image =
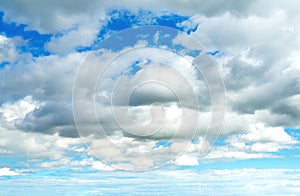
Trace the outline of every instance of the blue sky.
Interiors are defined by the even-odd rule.
[[[89,3],[57,2],[36,2],[31,0],[26,3],[21,1],[0,2],[0,188],[0,195],[17,195],[21,190],[25,195],[33,191],[39,195],[52,190],[54,195],[90,195],[119,193],[133,195],[148,193],[152,195],[159,194],[219,194],[225,190],[228,195],[238,195],[246,191],[250,194],[299,194],[300,130],[300,64],[299,13],[294,8],[300,4],[290,0],[286,4],[276,1],[271,5],[261,1],[242,3],[211,3],[174,1],[156,2],[130,0],[130,3],[103,1],[93,1]],[[225,101],[216,106],[213,97],[224,95]],[[220,82],[214,80],[215,75],[222,77]],[[261,6],[266,7],[263,13],[259,11]],[[205,69],[206,64],[214,69]],[[221,123],[221,130],[215,128]]]

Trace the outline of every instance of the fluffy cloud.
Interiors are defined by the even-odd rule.
[[[239,160],[257,158],[275,158],[279,156],[272,154],[272,152],[278,152],[283,149],[291,149],[299,142],[284,131],[283,127],[268,127],[261,123],[251,125],[246,133],[241,133],[226,137],[223,145],[219,145],[215,146],[213,151],[210,152],[207,156],[203,157],[203,161],[228,160],[232,159],[235,160]]]
[[[99,16],[103,15],[103,11],[102,3],[98,1],[94,1],[90,3],[86,3],[83,1],[63,1],[65,2],[56,1],[46,2],[42,3],[38,1],[34,0],[29,2],[25,1],[16,1],[8,2],[2,1],[1,5],[1,9],[7,10],[4,17],[8,22],[16,22],[19,24],[29,24],[28,29],[33,29],[38,30],[43,33],[54,32],[58,32],[72,28],[85,19],[94,17],[93,15]],[[93,20],[96,21],[97,17]]]
[[[191,156],[193,157],[189,157],[189,156],[184,154],[184,155],[181,156],[176,159],[175,164],[175,165],[180,166],[193,166],[198,165],[198,161],[197,157]]]
[[[14,62],[16,59],[18,55],[16,47],[17,46],[17,42],[18,38],[14,39],[8,38],[6,36],[2,35],[0,35],[0,63],[7,62]],[[20,41],[20,38],[19,39]]]
[[[263,16],[268,16],[277,10],[289,11],[292,20],[290,21],[296,22],[296,16],[299,14],[295,7],[299,6],[299,3],[292,0],[289,0],[284,3],[278,0],[274,1],[271,5],[267,0],[257,0],[249,2],[236,2],[233,0],[222,0],[214,2],[208,2],[201,0],[196,2],[189,0],[185,1],[179,0],[169,0],[162,2],[148,0],[144,1],[130,0],[126,2],[116,1],[91,1],[87,3],[81,0],[72,1],[68,0],[63,2],[58,1],[44,2],[43,3],[35,0],[26,1],[14,1],[7,2],[2,0],[1,6],[6,12],[4,17],[6,21],[29,24],[28,29],[36,29],[42,32],[57,32],[72,28],[89,18],[95,21],[104,16],[106,10],[115,8],[124,9],[124,8],[135,11],[142,9],[150,9],[158,12],[165,10],[186,15],[190,15],[201,14],[209,17],[221,15],[228,12],[240,17],[252,15]],[[260,8],[262,7],[266,8],[262,11]]]
[[[65,32],[58,36],[53,36],[49,42],[45,44],[45,49],[50,52],[57,54],[67,54],[74,51],[78,46],[85,47],[87,47],[93,44],[93,41],[97,39],[97,35],[99,31],[100,28],[101,30],[100,22],[98,21],[93,21],[87,20],[89,21],[81,21],[81,25],[80,25],[74,29]]]
[[[5,176],[15,176],[19,175],[19,173],[10,169],[11,168],[3,167],[5,168],[0,168],[0,177]]]
[[[52,56],[40,57],[36,59],[27,59],[20,58],[18,62],[10,67],[15,66],[17,69],[2,69],[0,72],[1,77],[6,79],[1,81],[1,95],[0,102],[3,103],[0,110],[2,114],[2,120],[7,121],[13,121],[9,124],[14,124],[17,129],[28,131],[49,133],[52,134],[57,132],[61,135],[71,137],[78,136],[73,119],[71,103],[72,87],[73,82],[76,75],[76,71],[84,54],[78,54],[72,53],[64,57]]]
[[[289,126],[296,127],[300,125],[299,118],[295,118],[298,114],[298,106],[293,103],[298,103],[299,85],[299,63],[295,57],[294,52],[299,50],[299,27],[294,20],[289,20],[295,13],[291,12],[287,5],[279,7],[276,2],[276,6],[272,7],[273,11],[268,15],[252,15],[241,17],[229,12],[216,16],[211,17],[201,16],[195,16],[193,20],[201,24],[195,33],[191,33],[211,50],[218,50],[217,60],[223,75],[226,88],[227,107],[229,114],[233,112],[242,117],[246,115],[256,123],[261,122],[267,123],[270,126]],[[216,31],[216,29],[222,29],[222,31]],[[288,105],[294,105],[293,109]]]
[[[6,120],[4,121],[10,122],[19,119],[23,119],[26,115],[28,113],[32,111],[37,107],[38,107],[38,103],[31,98],[33,97],[28,96],[23,99],[21,99],[13,103],[4,103],[0,109],[0,116],[3,121]]]
[[[16,155],[27,158],[30,160],[40,160],[47,159],[56,160],[61,159],[65,156],[67,151],[70,150],[72,145],[81,144],[81,140],[77,138],[77,139],[61,137],[57,134],[53,135],[47,135],[39,133],[25,133],[21,131],[17,130],[8,130],[2,127],[0,129],[0,134],[1,138],[0,143],[0,153],[10,155]]]

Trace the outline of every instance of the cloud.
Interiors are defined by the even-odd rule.
[[[128,9],[135,16],[139,15],[138,9],[146,10],[150,9],[154,15],[163,16],[161,10],[165,9],[172,13],[186,14],[192,17],[176,25],[181,27],[198,28],[189,35],[197,39],[207,47],[209,51],[218,51],[214,57],[218,64],[225,82],[227,111],[222,134],[227,140],[223,146],[218,146],[205,159],[209,160],[240,159],[275,157],[272,153],[291,148],[297,142],[285,131],[284,127],[300,127],[300,106],[299,32],[297,3],[290,1],[285,2],[275,1],[271,4],[264,0],[239,3],[231,1],[208,2],[200,1],[167,1],[156,3],[152,1],[104,2],[92,1],[88,3],[77,1],[64,1],[40,2],[35,0],[2,2],[1,7],[4,11],[4,21],[27,25],[25,28],[53,34],[44,49],[53,53],[49,56],[33,57],[17,47],[25,41],[17,37],[9,38],[0,34],[0,61],[12,63],[0,69],[1,89],[0,105],[2,138],[0,145],[1,152],[10,153],[23,153],[32,158],[43,158],[62,159],[63,164],[69,163],[70,159],[64,159],[64,152],[78,140],[71,107],[72,89],[77,70],[88,52],[75,51],[78,46],[92,46],[100,30],[110,17],[104,14],[112,8]],[[154,149],[156,140],[173,138],[175,132],[180,139],[190,137],[197,130],[197,137],[205,135],[210,121],[211,99],[204,80],[193,68],[192,63],[193,57],[184,53],[184,59],[163,50],[145,48],[123,56],[111,63],[103,77],[104,79],[96,89],[79,89],[81,105],[78,109],[82,125],[85,129],[81,136],[95,136],[101,144],[92,144],[91,149],[95,148],[99,156],[108,161],[115,160],[129,168],[154,166],[178,153],[185,144],[175,142],[170,146],[157,149],[158,154],[149,153],[149,157],[137,157],[133,154]],[[200,147],[191,143],[192,148],[175,163],[181,165],[196,164],[195,154]],[[146,84],[135,90],[130,99],[126,99],[127,90],[131,90],[140,83],[154,78],[169,82],[176,94],[166,85]],[[98,78],[91,70],[99,65],[91,60],[90,65],[82,77],[82,86],[95,83]],[[107,136],[99,131],[99,121],[109,138],[118,135],[113,141],[122,148],[116,148],[102,138]],[[103,61],[108,62],[117,52],[102,49],[105,54]],[[159,131],[148,137],[142,136],[161,124],[163,119],[165,123]],[[154,65],[150,58],[168,65],[172,65],[172,69],[162,66]],[[191,98],[191,90],[200,101],[199,110]],[[126,128],[136,127],[139,134],[121,130],[120,125]],[[112,110],[121,112],[117,123]],[[92,166],[96,169],[108,169],[98,163]],[[126,68],[136,62],[140,69]],[[142,39],[135,46],[141,46],[149,40]],[[121,84],[114,93],[110,93],[118,82]],[[61,147],[55,142],[65,142],[67,146]],[[157,43],[161,40],[156,35],[152,41]],[[196,129],[194,125],[196,120],[201,121]],[[95,107],[99,118],[93,117]],[[95,94],[96,105],[91,100]],[[151,121],[153,126],[144,126]],[[155,104],[151,106],[154,101],[162,104]],[[179,102],[177,95],[181,95]]]
[[[183,156],[178,157],[175,162],[175,165],[180,166],[193,166],[198,165],[198,159],[195,157],[194,156],[190,157],[186,155],[181,155]]]
[[[51,134],[58,133],[62,136],[71,137],[78,137],[78,135],[72,115],[72,109],[71,105],[67,103],[53,102],[49,101],[42,104],[34,110],[27,113],[23,120],[18,120],[15,122],[16,128],[21,130],[28,131]]]
[[[19,173],[10,169],[11,168],[3,167],[5,168],[0,168],[0,177],[5,176],[14,176],[21,175]]]
[[[14,69],[2,69],[0,73],[0,77],[6,79],[1,81],[1,94],[0,103],[6,102],[8,100],[14,101],[23,98],[27,96],[31,96],[38,101],[50,100],[54,101],[59,100],[71,100],[72,88],[73,81],[78,67],[84,55],[79,53],[72,53],[66,56],[60,57],[55,55],[36,58],[20,58],[18,62],[14,65]]]
[[[264,122],[270,125],[283,126],[296,126],[299,124],[295,115],[298,111],[291,111],[290,114],[294,114],[293,121],[286,117],[281,118],[286,120],[277,121],[277,114],[283,111],[280,107],[278,104],[283,104],[284,100],[292,96],[297,97],[298,89],[298,72],[293,69],[287,72],[283,76],[279,76],[279,72],[285,70],[289,61],[280,57],[286,55],[289,51],[283,44],[291,41],[297,31],[297,27],[290,31],[289,26],[292,22],[286,22],[288,13],[284,11],[271,12],[271,15],[248,15],[238,20],[239,15],[232,12],[220,11],[217,5],[212,5],[211,9],[219,10],[217,15],[196,15],[190,20],[194,23],[201,23],[197,31],[192,34],[210,48],[218,48],[224,55],[219,60],[224,69],[225,84],[227,89],[227,99],[229,116],[236,116],[237,119],[244,119],[249,117],[257,122]],[[79,64],[80,59],[83,55],[73,53],[63,57],[57,57],[54,55],[47,57],[39,58],[37,63],[31,63],[27,66],[35,66],[34,71],[26,72],[14,70],[5,71],[3,74],[6,78],[3,91],[3,102],[11,97],[13,91],[16,97],[24,97],[31,93],[36,100],[49,102],[52,102],[53,107],[58,100],[56,108],[64,110],[69,109],[58,106],[65,103],[70,99],[72,80],[75,74],[76,68],[75,64]],[[55,37],[49,42],[47,46],[60,53],[55,47],[67,51],[79,44],[87,45],[95,37],[96,27],[85,20],[83,22],[87,28],[76,28],[64,34],[60,37]],[[158,91],[150,96],[146,94],[141,90],[137,92],[138,96],[132,97],[131,104],[143,104],[141,101],[149,103],[157,99],[169,101],[173,101],[175,97],[170,94],[162,95],[168,91],[156,89]],[[191,79],[194,77],[193,73],[184,73],[190,69],[184,67],[184,62],[173,65],[180,68],[180,72],[192,83],[193,88],[204,85],[196,82]],[[36,123],[40,126],[42,122],[50,124],[56,122],[45,116],[49,121],[34,119],[32,117],[27,130],[33,130],[32,126]],[[225,133],[242,132],[242,125],[235,127],[236,123],[226,122],[224,123],[234,124],[228,128],[224,126]],[[223,26],[227,32],[234,28],[235,35],[223,33],[219,36],[215,30],[219,26]],[[85,31],[92,32],[88,39],[81,42],[79,38]],[[258,114],[264,110],[270,114],[267,121]],[[274,46],[269,45],[274,42],[268,37],[282,37],[282,39],[276,41]],[[263,31],[272,33],[260,33],[260,26],[266,29]],[[152,57],[159,54],[158,58],[164,56],[158,52],[152,54]],[[145,57],[151,53],[145,51],[140,51],[139,55],[145,52]],[[224,10],[235,10],[225,5]],[[60,7],[60,4],[55,2],[52,6]],[[249,31],[247,30],[249,25],[255,27]],[[57,117],[66,111],[58,111]],[[158,70],[149,71],[149,76]],[[172,64],[177,63],[176,59],[172,60]],[[278,28],[278,31],[270,31],[274,28]],[[52,63],[51,70],[47,65]],[[205,95],[208,92],[202,91],[201,93]],[[204,106],[208,104],[201,100]],[[49,134],[54,132],[47,129]],[[296,88],[289,88],[292,84]],[[274,66],[268,65],[275,62]],[[187,88],[179,88],[184,91]],[[148,91],[145,86],[144,92]],[[287,108],[285,103],[282,107]],[[75,44],[74,39],[79,43]],[[128,83],[137,76],[134,76]],[[160,72],[165,76],[165,72]],[[274,76],[272,78],[268,77],[270,75]],[[39,111],[44,110],[40,107]],[[279,54],[276,49],[280,50]],[[211,39],[214,37],[219,39]],[[72,125],[71,121],[68,125]],[[247,126],[243,129],[247,130]],[[236,51],[241,51],[236,54]],[[247,115],[254,114],[255,116]],[[95,29],[91,31],[88,29]],[[53,75],[57,77],[50,77]]]
[[[76,71],[84,54],[78,54],[72,53],[63,57],[53,56],[40,57],[35,59],[21,58],[12,66],[16,68],[1,69],[0,73],[1,77],[6,79],[1,81],[1,88],[0,109],[3,123],[6,124],[10,120],[9,124],[14,126],[14,128],[25,131],[40,132],[51,134],[58,133],[63,136],[72,137],[78,137],[72,114],[71,100],[73,81],[76,75]]]
[[[87,17],[90,18],[94,15],[100,16],[103,15],[102,7],[102,3],[95,1],[89,3],[85,3],[82,1],[66,1],[64,2],[56,1],[41,3],[38,1],[33,0],[29,2],[21,1],[15,1],[9,2],[2,1],[1,9],[6,10],[4,17],[5,20],[11,22],[15,22],[18,24],[28,24],[27,29],[34,29],[40,31],[41,33],[58,32],[72,28],[82,21]]]
[[[47,135],[39,133],[25,133],[19,130],[8,130],[1,126],[0,130],[0,134],[1,138],[0,143],[0,151],[2,154],[18,156],[24,157],[30,160],[43,160],[48,158],[52,160],[56,160],[64,158],[66,152],[71,149],[71,146],[77,144],[81,144],[81,140],[78,138],[71,138],[61,137],[57,134],[51,135]]]
[[[217,50],[221,53],[216,59],[224,79],[226,89],[227,107],[228,114],[232,112],[242,116],[254,114],[254,121],[267,123],[270,126],[287,126],[298,127],[300,123],[294,116],[297,116],[297,106],[292,111],[285,100],[293,99],[292,105],[298,102],[296,97],[299,93],[299,72],[297,60],[294,55],[294,51],[299,51],[299,40],[298,36],[300,28],[294,21],[290,19],[294,13],[287,11],[291,9],[284,6],[280,7],[276,4],[272,11],[269,15],[255,15],[255,11],[250,16],[240,17],[229,12],[217,16],[209,17],[200,15],[190,19],[201,23],[196,32],[191,34],[202,42],[210,50]],[[219,28],[225,29],[221,32],[214,30]],[[267,117],[259,113],[267,113]],[[286,43],[293,43],[288,45]]]
[[[2,2],[1,9],[6,10],[4,17],[5,20],[9,22],[15,22],[18,24],[28,24],[27,29],[34,29],[44,33],[52,33],[65,31],[81,25],[82,21],[91,20],[95,22],[100,18],[104,18],[104,14],[107,10],[114,9],[128,9],[137,12],[140,10],[152,10],[158,13],[165,10],[185,15],[189,15],[202,14],[209,17],[222,14],[228,12],[238,16],[259,15],[267,15],[277,8],[290,9],[296,4],[292,0],[285,4],[280,3],[280,1],[275,1],[271,6],[264,1],[255,1],[239,3],[232,0],[228,1],[208,2],[202,0],[197,2],[191,1],[185,1],[177,0],[152,3],[154,2],[149,0],[143,1],[131,0],[125,3],[118,1],[91,1],[88,3],[78,0],[76,2],[68,0],[63,2],[55,1],[41,3],[35,0],[29,1],[18,1]],[[259,11],[258,7],[268,7],[263,12]]]
[[[32,111],[37,107],[38,107],[39,103],[33,100],[31,96],[28,96],[24,98],[17,101],[13,103],[6,103],[1,106],[0,111],[0,116],[3,121],[6,120],[4,121],[10,122],[19,119],[23,119],[26,115],[27,114]]]
[[[255,125],[250,132],[244,135],[242,135],[240,139],[243,141],[255,142],[259,141],[264,142],[271,142],[286,143],[293,142],[293,138],[285,132],[283,128],[281,127],[266,127],[262,124],[261,123]]]
[[[5,62],[10,63],[8,62],[13,62],[17,59],[18,53],[16,47],[17,47],[18,39],[19,38],[9,38],[3,35],[0,35],[0,64],[4,63]]]
[[[99,161],[95,161],[94,163],[93,161],[92,168],[94,169],[104,171],[110,171],[114,170],[114,169],[106,165]]]
[[[206,161],[227,160],[237,160],[265,158],[279,158],[274,152],[279,152],[284,149],[292,149],[300,142],[284,131],[283,127],[269,127],[261,123],[253,124],[250,126],[248,131],[244,133],[234,134],[232,136],[228,136],[223,139],[225,139],[224,144],[220,145],[216,145],[212,151],[206,156],[202,159],[205,163]]]
[[[57,54],[67,54],[71,52],[74,52],[77,47],[87,47],[91,46],[96,39],[100,29],[102,28],[99,21],[90,21],[90,20],[83,22],[82,20],[80,25],[74,29],[65,32],[58,36],[53,36],[49,42],[45,44],[45,49],[50,52]]]

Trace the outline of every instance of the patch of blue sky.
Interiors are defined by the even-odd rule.
[[[187,27],[188,26],[181,25],[182,22],[187,21],[191,18],[187,16],[182,16],[175,14],[167,14],[160,17],[155,18],[154,23],[156,25],[166,26],[169,27],[174,28],[181,31],[185,32],[188,34],[189,34],[196,31],[198,27],[197,25],[192,25],[191,28]]]
[[[300,128],[286,128],[284,129],[285,131],[286,132],[294,138],[294,139],[299,140],[300,143]]]
[[[6,36],[10,38],[18,36],[22,37],[26,42],[27,43],[23,45],[18,48],[21,52],[27,52],[31,53],[34,57],[49,55],[50,53],[44,49],[44,45],[49,41],[52,35],[50,34],[40,34],[39,32],[25,29],[27,25],[24,24],[18,25],[14,23],[7,23],[3,21],[3,17],[4,13],[0,11],[0,34],[4,34]]]
[[[157,25],[169,27],[174,28],[181,31],[192,32],[190,31],[195,31],[195,28],[191,29],[183,28],[185,27],[178,25],[184,21],[188,20],[190,18],[187,16],[182,16],[180,15],[167,13],[163,15],[159,16],[157,16],[153,14],[149,11],[145,11],[141,10],[137,13],[131,12],[127,10],[111,10],[107,15],[111,17],[110,18],[105,27],[99,32],[98,37],[101,38],[105,37],[105,36],[110,33],[107,32],[115,31],[119,31],[137,26],[152,25]]]
[[[132,63],[131,65],[127,67],[127,69],[114,75],[112,78],[112,80],[116,80],[122,76],[126,75],[130,77],[134,76],[138,71],[142,69],[141,66],[142,65],[146,65],[150,63],[152,61],[148,59],[147,59],[143,61],[143,60],[139,59],[141,60],[138,60]]]
[[[81,161],[87,158],[92,158],[92,156],[88,154],[88,153],[84,151],[85,152],[70,152],[66,153],[65,157],[66,156],[70,158],[70,160],[75,161]]]
[[[140,61],[136,61],[136,62],[132,64],[129,68],[129,70],[128,75],[131,76],[135,75],[140,69],[141,71],[141,67],[138,65],[142,62]]]
[[[210,51],[206,53],[210,55],[212,56],[215,56],[221,53],[217,50],[215,51]]]
[[[282,149],[276,152],[274,152],[271,154],[286,158],[295,158],[299,157],[300,159],[300,146],[299,144],[295,144],[297,145],[294,145],[289,148]]]
[[[180,55],[186,56],[184,55],[186,55],[190,56],[195,57],[199,56],[201,52],[201,50],[196,50],[198,49],[192,50],[190,50],[183,46],[184,45],[178,44],[173,44],[171,47],[171,48],[173,51],[174,52]]]
[[[266,169],[300,169],[300,164],[299,166],[300,158],[300,157],[283,157],[281,158],[268,158],[240,160],[235,160],[219,161],[208,163],[206,163],[204,159],[199,161],[201,163],[193,168],[197,169],[238,169],[245,168]]]
[[[196,57],[200,55],[201,51],[202,50],[187,50],[186,55],[193,56],[191,57]]]
[[[228,139],[224,137],[220,137],[216,139],[214,145],[217,146],[224,146],[228,143],[227,142],[226,140]]]
[[[199,142],[199,140],[195,138],[192,138],[191,143],[194,144],[198,144]]]
[[[95,49],[107,49],[116,52],[128,47],[132,47],[138,43],[139,41],[143,41],[147,42],[147,47],[155,47],[166,46],[170,48],[172,48],[171,43],[172,45],[172,40],[177,36],[178,32],[178,31],[175,30],[170,28],[162,28],[159,26],[148,25],[150,26],[144,26],[143,28],[129,29],[125,30],[114,35],[100,42],[99,43],[99,44],[95,46]],[[156,32],[159,32],[159,36],[157,40],[155,37],[157,36]],[[162,37],[164,38],[160,38],[160,36]]]
[[[23,168],[25,163],[27,164],[28,160],[27,158],[21,156],[17,156],[14,154],[1,154],[0,157],[0,168],[5,167],[13,168],[18,169]]]
[[[172,144],[172,142],[166,141],[158,141],[155,143],[155,147],[162,147],[160,146],[165,147],[170,147]]]
[[[74,172],[74,170],[70,168],[62,167],[64,168],[56,168],[42,169],[38,169],[31,172],[26,173],[29,175],[30,175],[31,178],[50,177],[59,177],[60,179],[63,178],[68,178],[69,175]]]
[[[137,43],[138,35],[152,35],[152,36],[145,37],[146,40],[150,45],[155,46],[155,44],[153,40],[153,36],[159,29],[158,26],[162,26],[169,27],[181,31],[188,33],[195,31],[197,27],[194,27],[191,29],[181,25],[180,24],[184,21],[190,20],[188,16],[183,16],[175,14],[167,13],[160,16],[156,16],[149,11],[144,11],[142,10],[136,13],[125,10],[113,10],[107,13],[110,18],[104,27],[99,31],[98,36],[98,40],[91,46],[84,47],[80,46],[76,48],[76,51],[79,52],[87,51],[92,49],[96,49],[101,41],[101,48],[105,48],[117,51],[125,47],[132,46]],[[160,45],[167,44],[178,34],[174,35],[174,31],[170,31],[168,37],[165,36],[161,39],[159,39]],[[142,26],[157,26],[156,28],[145,28],[138,31],[128,31],[123,32],[120,37],[118,32],[131,28],[136,27],[140,27]],[[117,35],[107,41],[106,42],[107,38],[117,33]],[[152,31],[155,30],[155,32]],[[166,32],[163,33],[166,34]]]
[[[221,51],[217,50],[211,50],[213,51],[208,51],[207,54],[208,54],[214,58],[220,58],[226,55],[225,54],[225,53]]]
[[[7,67],[5,66],[9,64],[9,62],[7,61],[2,61],[4,62],[0,62],[0,69]]]

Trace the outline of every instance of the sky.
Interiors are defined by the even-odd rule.
[[[186,192],[195,195],[224,195],[257,194],[300,195],[300,53],[299,1],[274,1],[258,0],[238,2],[233,0],[197,1],[184,0],[146,1],[129,0],[125,1],[74,1],[0,0],[0,195],[38,194],[62,195],[109,195],[113,194],[132,195],[181,195]]]

